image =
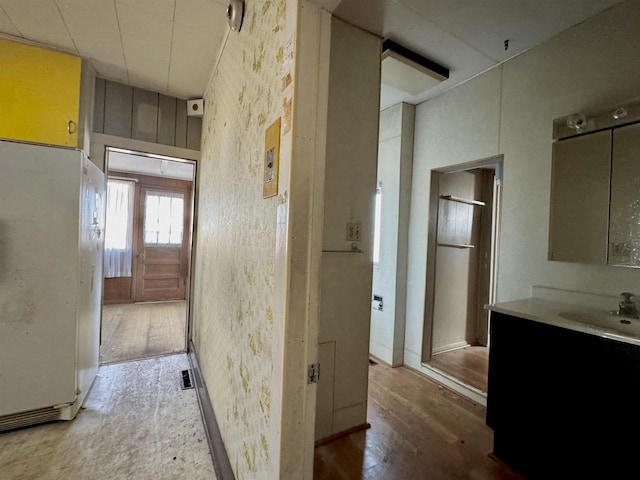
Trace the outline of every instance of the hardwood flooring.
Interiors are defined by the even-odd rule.
[[[460,380],[464,383],[472,386],[483,392],[487,392],[488,366],[488,348],[480,346],[470,346],[463,348],[454,350],[447,352],[434,355],[428,363],[428,365]]]
[[[315,451],[314,478],[320,480],[378,479],[383,480],[446,480],[461,479],[486,480],[493,479],[524,480],[521,476],[490,456],[492,450],[493,432],[485,423],[485,408],[462,397],[448,389],[405,367],[391,368],[381,363],[369,368],[369,387],[368,420],[371,425],[370,429],[354,433],[317,447]]]
[[[109,305],[103,306],[102,332],[102,344],[100,350],[100,360],[102,364],[143,358],[160,355],[185,351],[186,301],[176,302],[144,303]]]

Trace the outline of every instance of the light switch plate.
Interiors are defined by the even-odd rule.
[[[360,223],[347,223],[346,230],[346,240],[349,241],[360,241],[360,231],[361,227]]]
[[[263,198],[268,198],[278,194],[279,155],[281,122],[280,116],[276,121],[267,128],[265,135],[265,151],[263,189]]]

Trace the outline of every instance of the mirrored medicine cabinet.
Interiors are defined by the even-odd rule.
[[[640,101],[635,101],[600,112],[570,115],[554,120],[549,237],[549,260],[632,267],[640,267]]]

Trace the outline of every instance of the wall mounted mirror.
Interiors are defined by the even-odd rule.
[[[555,120],[552,168],[549,240],[549,260],[634,267],[640,267],[640,102],[630,102],[623,106],[596,113],[570,115]]]

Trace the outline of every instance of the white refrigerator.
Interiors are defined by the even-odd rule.
[[[105,189],[105,175],[79,150],[0,140],[0,431],[12,429],[53,420],[70,420],[74,418],[90,389],[98,369],[102,286]]]

